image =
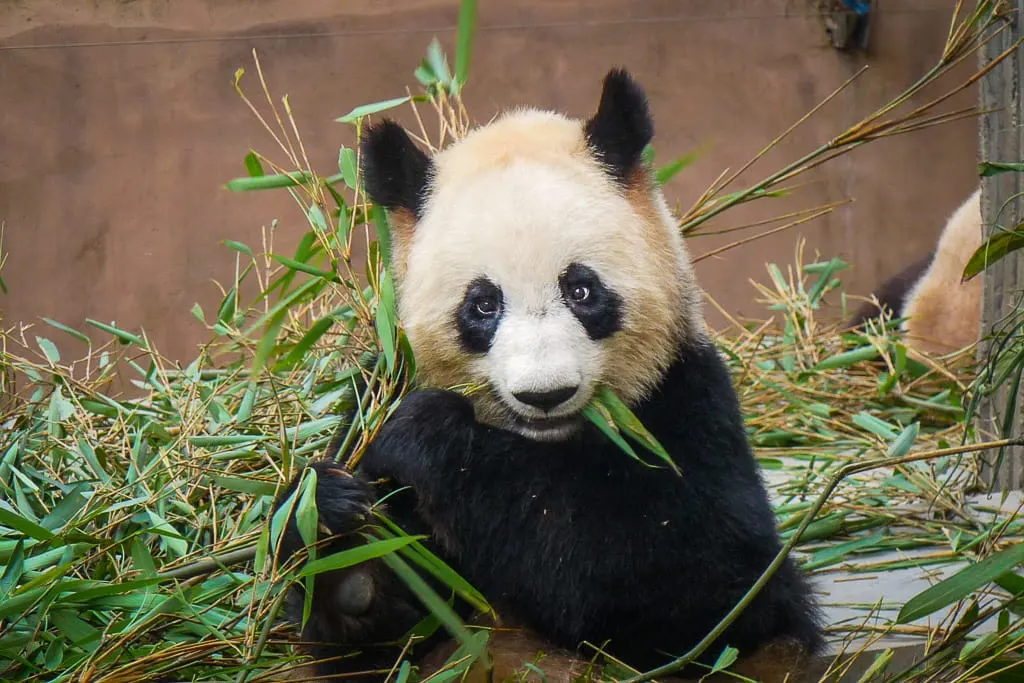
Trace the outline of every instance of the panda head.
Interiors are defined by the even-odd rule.
[[[515,110],[472,132],[432,158],[420,151],[399,125],[386,120],[366,130],[360,152],[366,193],[389,212],[393,237],[392,272],[398,283],[399,313],[416,356],[418,380],[425,385],[444,388],[462,385],[485,387],[470,394],[479,420],[538,440],[553,441],[568,438],[581,423],[581,412],[601,383],[607,385],[629,404],[636,404],[657,385],[684,342],[697,342],[704,333],[698,290],[678,228],[641,154],[654,133],[645,94],[626,72],[614,69],[606,76],[597,112],[585,122],[537,110]]]

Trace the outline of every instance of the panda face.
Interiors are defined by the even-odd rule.
[[[487,377],[489,387],[506,413],[507,422],[529,437],[544,440],[565,437],[576,428],[580,411],[591,397],[604,361],[601,342],[616,333],[622,325],[622,299],[602,281],[598,272],[586,265],[574,262],[569,264],[555,281],[522,288],[510,287],[508,295],[498,283],[482,276],[470,282],[454,317],[461,344],[466,353],[479,355],[478,372]]]
[[[428,160],[395,124],[384,123],[369,132],[362,151],[367,192],[389,210],[394,240],[392,271],[398,282],[399,314],[416,357],[418,382],[438,388],[470,387],[478,419],[540,441],[567,439],[582,423],[581,412],[602,383],[631,404],[655,388],[683,342],[703,334],[698,290],[678,228],[639,154],[650,137],[646,100],[625,74],[613,72],[607,79],[598,113],[586,123],[553,113],[530,110],[512,112],[473,132]]]
[[[578,154],[502,157],[479,167],[485,155],[470,142],[496,145],[497,140],[466,140],[438,157],[434,185],[408,246],[399,294],[400,314],[416,355],[420,377],[438,386],[466,384],[484,387],[473,395],[479,418],[540,441],[568,438],[581,423],[581,411],[603,382],[628,399],[635,399],[663,372],[664,347],[676,341],[682,308],[674,225],[650,224],[648,217],[577,143]],[[579,127],[556,119],[568,127],[564,133],[579,143]]]

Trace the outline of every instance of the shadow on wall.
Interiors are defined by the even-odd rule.
[[[449,51],[459,4],[454,0],[354,0],[341,11],[330,0],[137,0],[131,3],[103,0],[72,8],[58,0],[36,0],[0,6],[3,155],[0,161],[0,218],[6,225],[4,249],[11,255],[3,274],[11,292],[2,303],[6,325],[49,317],[80,328],[86,316],[147,333],[156,348],[173,359],[189,360],[209,335],[189,313],[194,302],[213,309],[222,297],[212,280],[231,281],[234,253],[219,244],[224,238],[260,245],[260,228],[277,218],[276,250],[290,254],[306,223],[286,193],[234,195],[222,183],[245,172],[241,161],[250,148],[283,158],[231,87],[236,68],[245,67],[247,92],[258,94],[251,53],[256,48],[275,95],[288,94],[313,165],[329,174],[336,166],[338,145],[354,143],[351,129],[332,120],[357,105],[401,95],[415,83],[411,73],[434,34]],[[654,141],[661,162],[705,147],[705,154],[667,187],[668,200],[688,206],[725,167],[737,168],[867,62],[871,71],[741,179],[750,181],[815,147],[898,92],[933,64],[946,37],[951,9],[921,0],[889,0],[872,26],[870,54],[835,51],[812,11],[790,0],[514,1],[483,4],[467,103],[475,120],[486,121],[500,108],[523,103],[587,115],[609,65],[626,65],[648,89],[658,128]],[[863,293],[930,248],[946,216],[975,185],[976,126],[965,121],[899,139],[877,142],[819,171],[797,196],[730,211],[717,228],[847,197],[857,202],[803,228],[810,250],[851,259],[856,268],[844,273],[849,292]],[[700,263],[698,274],[705,289],[733,315],[763,315],[748,279],[765,279],[765,262],[791,263],[797,234],[789,231]],[[696,256],[736,239],[735,235],[695,237],[690,247]],[[964,93],[951,106],[973,105],[973,93]],[[75,341],[49,334],[73,355]],[[712,326],[723,320],[709,308]]]

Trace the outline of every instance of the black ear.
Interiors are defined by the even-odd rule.
[[[643,150],[653,137],[653,123],[644,91],[625,70],[617,68],[611,70],[604,79],[603,89],[597,112],[585,125],[585,135],[591,148],[618,182],[627,182],[631,173],[639,166]]]
[[[432,165],[430,158],[416,146],[402,127],[393,121],[385,119],[365,130],[361,145],[361,166],[364,190],[373,202],[389,210],[405,209],[413,213],[415,217],[420,219]]]

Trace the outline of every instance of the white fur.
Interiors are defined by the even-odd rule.
[[[966,283],[961,281],[964,268],[969,258],[982,245],[983,235],[981,222],[980,189],[978,189],[951,215],[940,236],[932,262],[908,294],[902,313],[904,320],[901,326],[905,332],[908,345],[933,353],[946,353],[964,348],[976,342],[981,332],[981,305],[983,282],[979,276]]]

